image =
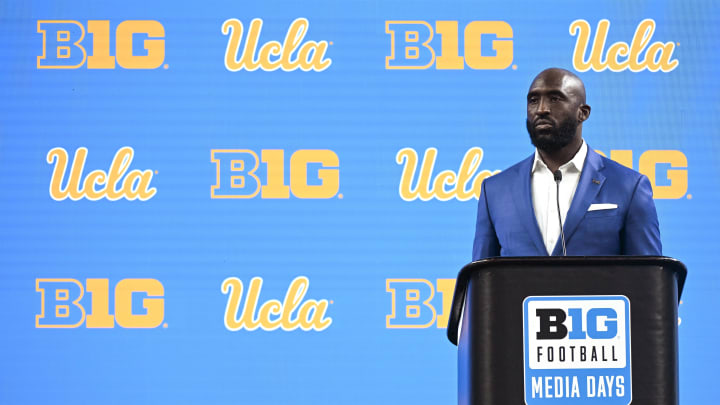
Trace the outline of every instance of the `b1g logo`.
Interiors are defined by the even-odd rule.
[[[465,65],[475,70],[504,69],[510,66],[513,60],[513,29],[506,21],[473,21],[468,23],[461,32],[457,21],[436,21],[434,31],[431,24],[425,21],[386,21],[385,31],[390,37],[391,43],[390,56],[386,56],[385,69],[428,69],[434,64],[437,69],[464,69]],[[435,33],[441,36],[439,53],[436,57],[436,50],[431,43]],[[463,35],[464,41],[463,56],[460,56],[459,36]],[[484,43],[486,47],[491,44],[493,52],[489,52],[481,47]]]
[[[624,296],[537,296],[526,298],[523,305],[525,391],[525,400],[528,405],[539,404],[583,404],[596,403],[620,405],[627,405],[632,401],[630,338],[630,301]]]
[[[87,328],[113,328],[116,324],[124,328],[155,328],[164,321],[164,286],[156,279],[123,279],[116,284],[114,290],[114,316],[110,310],[110,287],[108,279],[87,279],[85,286],[77,279],[36,279],[36,290],[40,295],[40,313],[35,316],[35,328],[78,328],[84,323]],[[86,308],[91,310],[86,315]],[[86,291],[91,296],[87,298]]]
[[[391,294],[391,305],[390,314],[386,314],[386,328],[393,329],[417,329],[434,327],[441,328],[447,327],[456,279],[436,279],[436,286],[429,280],[419,279],[386,279],[386,292]]]
[[[306,199],[326,199],[337,196],[342,199],[342,194],[338,195],[339,187],[339,158],[332,150],[296,150],[289,159],[289,185],[285,183],[285,150],[261,150],[259,157],[255,151],[244,149],[211,149],[211,161],[216,164],[216,182],[211,188],[211,199],[230,198],[244,199],[256,197],[259,193],[262,198],[287,199],[291,194],[297,198]]]
[[[92,40],[86,40],[86,29],[81,22],[72,20],[37,20],[37,32],[42,35],[42,55],[37,57],[37,69],[78,69],[87,62],[87,69],[114,69],[116,61],[124,69],[153,69],[162,65],[165,57],[165,31],[163,25],[157,21],[149,20],[129,20],[120,22],[115,29],[114,36],[111,35],[110,20],[91,20],[87,22],[87,33],[91,34]],[[111,55],[111,49],[114,45],[114,55]],[[86,48],[91,50],[92,54],[88,55]]]

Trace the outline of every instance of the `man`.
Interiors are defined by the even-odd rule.
[[[496,256],[539,256],[563,254],[560,221],[564,235],[567,255],[662,255],[658,221],[650,183],[645,176],[599,155],[586,144],[582,137],[582,123],[589,118],[591,109],[586,103],[584,83],[574,74],[564,69],[551,68],[540,73],[532,82],[527,97],[527,127],[532,143],[536,148],[535,154],[504,171],[484,181],[479,202],[473,253],[473,260]]]

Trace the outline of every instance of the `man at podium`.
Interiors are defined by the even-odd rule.
[[[593,256],[624,255],[662,255],[659,226],[650,183],[646,176],[606,158],[593,151],[582,138],[582,124],[590,117],[591,107],[587,105],[584,83],[574,74],[564,69],[550,68],[537,75],[531,84],[527,97],[527,128],[532,143],[536,148],[534,154],[504,171],[484,180],[479,200],[472,260],[498,256],[588,255]]]

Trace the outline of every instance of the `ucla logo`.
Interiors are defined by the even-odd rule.
[[[431,281],[424,279],[386,279],[386,292],[391,295],[391,307],[390,314],[386,315],[386,328],[394,329],[399,328],[405,329],[410,328],[428,328],[434,326],[438,328],[447,328],[450,310],[456,279],[437,279],[436,287]]]
[[[75,69],[87,64],[87,69],[114,69],[116,63],[126,69],[153,69],[162,65],[165,57],[165,33],[163,25],[157,21],[149,20],[127,20],[118,24],[113,37],[115,42],[111,43],[111,28],[109,20],[91,20],[87,22],[87,33],[91,34],[92,44],[86,38],[86,29],[81,22],[72,20],[37,20],[37,32],[42,35],[42,55],[37,57],[37,69]],[[141,41],[146,54],[138,55],[133,53],[134,41]],[[86,48],[91,50],[92,54],[88,55]]]
[[[631,402],[630,345],[630,302],[625,296],[547,296],[526,298],[523,305],[525,383],[525,400],[528,405],[553,403],[572,404],[586,404],[591,400],[596,399],[604,404],[627,405]]]
[[[85,287],[79,280],[66,278],[48,279],[36,279],[36,290],[40,295],[40,313],[35,318],[36,328],[78,328],[84,323],[87,328],[113,328],[116,324],[124,328],[155,328],[164,322],[164,286],[156,279],[122,279],[114,287],[114,314],[110,312],[110,288],[108,279],[87,279]],[[91,297],[85,298],[84,302],[85,292],[89,292]],[[134,310],[133,306],[143,308],[139,311]],[[86,308],[91,311],[86,314]]]
[[[427,69],[434,65],[438,69],[464,69],[466,65],[470,68],[479,70],[504,69],[510,66],[513,60],[513,29],[506,21],[473,21],[467,24],[462,32],[459,29],[458,21],[435,21],[435,27],[425,21],[386,21],[385,31],[390,37],[390,55],[385,58],[385,69]],[[492,51],[482,49],[481,45],[483,36],[492,36]],[[439,49],[431,44],[435,33],[441,37]],[[463,56],[460,55],[459,38],[461,34],[464,39]]]
[[[282,44],[278,41],[268,41],[258,49],[263,23],[262,19],[257,18],[252,20],[247,31],[244,46],[242,42],[244,30],[243,23],[236,19],[227,19],[222,26],[222,33],[229,36],[228,42],[225,54],[225,65],[227,69],[233,72],[240,70],[254,71],[258,69],[269,71],[280,69],[284,71],[292,71],[298,69],[305,71],[323,71],[331,65],[332,60],[324,57],[329,45],[328,41],[303,41],[309,29],[309,21],[304,18],[298,18],[292,22]]]
[[[338,195],[339,185],[339,158],[332,150],[298,150],[291,155],[289,163],[289,184],[286,183],[284,150],[261,150],[259,157],[255,151],[244,149],[211,149],[211,160],[216,166],[216,182],[211,188],[211,199],[234,198],[241,199],[252,198],[260,194],[261,198],[286,199],[290,197],[290,193],[297,198],[306,199],[326,199],[337,196],[342,199],[342,194]]]
[[[225,313],[225,327],[232,332],[242,329],[250,331],[260,328],[266,331],[272,331],[280,328],[285,331],[291,331],[299,328],[305,331],[322,331],[328,328],[332,322],[332,318],[326,316],[326,312],[331,301],[325,299],[317,300],[304,298],[309,288],[309,281],[307,277],[301,276],[294,279],[291,283],[282,302],[276,299],[267,300],[258,307],[263,283],[263,279],[255,276],[250,282],[242,305],[244,286],[241,280],[235,277],[231,277],[224,280],[221,287],[223,294],[229,295]]]
[[[433,172],[437,153],[437,148],[428,148],[425,152],[421,165],[419,163],[418,154],[413,148],[402,148],[396,155],[396,163],[403,165],[403,169],[399,189],[399,194],[404,201],[411,201],[418,199],[425,201],[436,199],[442,201],[446,201],[454,198],[460,201],[466,201],[472,198],[476,199],[480,196],[482,183],[484,179],[500,172],[487,170],[478,171],[484,155],[483,148],[473,147],[466,152],[463,158],[458,171],[444,170],[434,176]]]
[[[123,198],[130,200],[138,199],[142,201],[152,198],[156,193],[156,189],[150,186],[153,174],[151,170],[128,170],[134,155],[134,150],[130,147],[124,147],[118,150],[107,172],[102,170],[93,170],[83,178],[83,173],[88,149],[83,147],[77,149],[69,172],[67,173],[69,157],[65,149],[58,147],[49,151],[47,155],[47,163],[54,165],[49,191],[52,198],[59,201],[69,198],[75,201],[84,198],[94,201],[104,198],[113,201]],[[69,175],[65,182],[65,174]]]
[[[573,57],[573,67],[581,73],[591,69],[598,72],[608,69],[614,72],[618,72],[628,69],[633,72],[639,72],[643,70],[669,72],[675,69],[679,63],[677,59],[672,59],[676,43],[670,42],[650,42],[656,29],[656,22],[651,19],[644,19],[638,26],[630,44],[620,41],[608,46],[605,51],[610,22],[606,19],[599,21],[593,42],[590,47],[591,27],[587,21],[579,19],[571,23],[569,30],[572,36],[577,36]]]

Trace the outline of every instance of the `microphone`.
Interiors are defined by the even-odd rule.
[[[559,186],[562,179],[562,172],[558,169],[553,173],[556,184],[556,194],[557,210],[561,236],[562,246],[563,252],[563,256],[567,256],[566,251],[566,245],[564,235],[563,227],[560,210],[559,201]]]

